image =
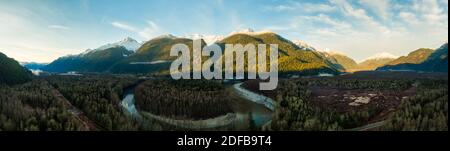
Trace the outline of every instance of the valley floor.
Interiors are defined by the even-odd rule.
[[[378,130],[443,130],[448,129],[448,78],[448,74],[443,74],[400,72],[361,72],[333,77],[304,77],[285,79],[280,79],[279,88],[273,91],[258,91],[257,86],[258,81],[252,80],[231,85],[205,82],[189,86],[190,82],[184,83],[174,83],[159,88],[173,94],[174,99],[182,102],[165,101],[163,96],[161,101],[139,102],[134,110],[144,117],[144,123],[138,118],[133,117],[123,105],[122,99],[127,97],[127,89],[140,81],[154,80],[159,81],[166,78],[151,77],[146,79],[140,79],[132,75],[114,75],[52,76],[40,77],[26,84],[11,86],[0,86],[0,92],[8,91],[13,93],[0,96],[0,130],[39,130],[43,131],[64,130],[129,130],[133,131],[164,130],[294,130],[298,131],[323,130],[331,131],[348,130],[355,131]],[[187,107],[196,104],[204,106],[212,105],[215,95],[223,95],[221,91],[226,92],[225,104],[221,104],[223,109],[216,110]],[[167,91],[169,89],[185,88],[190,86],[189,96],[177,96],[177,92]],[[163,109],[168,106],[163,104],[172,102],[175,108],[168,108],[171,112],[157,112],[151,113],[144,110],[151,109]],[[187,113],[195,118],[200,118],[196,112],[208,115],[210,111],[218,112],[203,119],[192,119],[182,114]],[[140,96],[151,95],[164,95],[157,91]],[[209,92],[208,89],[216,85],[222,88],[214,88],[216,92]],[[143,109],[143,105],[151,105],[157,103],[152,105],[162,106]],[[181,103],[185,101],[196,101],[201,98],[199,102]],[[220,110],[229,112],[219,115]],[[203,99],[200,94],[209,94]],[[25,91],[35,92],[29,94]],[[17,110],[12,112],[9,108]],[[138,91],[133,91],[135,96]],[[128,101],[125,103],[136,103]]]

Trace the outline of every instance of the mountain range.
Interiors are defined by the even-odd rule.
[[[337,51],[326,50],[326,51],[317,50],[316,51],[328,60],[339,67],[335,68],[345,72],[370,71],[374,70],[385,71],[413,71],[436,72],[447,72],[448,62],[447,64],[448,44],[445,44],[436,50],[427,48],[422,48],[412,51],[408,55],[399,57],[388,53],[380,53],[366,59],[362,62],[358,63],[351,58],[345,55],[344,53]],[[300,44],[303,46],[307,45],[303,43]],[[312,50],[316,50],[312,47],[311,46]]]
[[[366,59],[358,64],[357,71],[368,71],[377,69],[377,68],[385,65],[398,58],[398,57],[388,53],[384,52],[382,53],[380,53]]]
[[[406,70],[411,71],[434,72],[448,72],[448,43],[446,43],[439,48],[433,51],[426,49],[420,49],[415,51],[411,53],[407,56],[402,58],[396,59],[399,60],[396,64],[389,64],[385,66],[379,68],[376,70],[385,71],[399,71]],[[409,61],[405,61],[405,59],[407,60]]]
[[[340,52],[336,51],[331,51],[327,50],[329,51],[318,51],[318,52],[331,62],[337,66],[338,66],[338,70],[339,69],[343,72],[345,72],[355,70],[358,68],[358,64],[351,58]]]
[[[414,51],[406,56],[399,57],[386,53],[380,53],[366,59],[359,63],[342,53],[337,51],[325,51],[319,50],[300,40],[291,41],[273,32],[267,31],[256,32],[250,29],[233,32],[227,36],[208,36],[197,34],[178,37],[169,34],[156,37],[146,42],[140,43],[129,37],[115,43],[107,44],[95,49],[89,49],[80,54],[61,57],[41,69],[45,71],[54,72],[67,72],[71,71],[86,72],[121,73],[146,74],[150,73],[167,74],[172,61],[178,58],[169,56],[171,47],[176,44],[181,43],[188,45],[191,51],[193,39],[202,39],[202,47],[216,43],[224,49],[224,44],[278,44],[279,52],[279,71],[282,76],[303,75],[316,75],[320,73],[324,73],[337,74],[341,72],[351,72],[367,70],[388,70],[409,68],[410,64],[418,64],[428,62],[432,63],[431,58],[442,61],[442,55],[433,54],[437,52],[431,49],[422,48]],[[432,71],[442,71],[444,70],[433,69]],[[441,54],[445,54],[445,51],[441,50]],[[204,57],[204,61],[209,57]],[[440,64],[445,64],[445,60]]]
[[[200,39],[204,40],[207,45],[210,45],[215,43],[223,39],[224,37],[225,39],[225,36],[213,35],[207,35],[197,34],[193,34],[191,35],[187,35],[180,37],[183,38],[191,39],[195,40]]]
[[[163,72],[168,73],[170,66],[172,61],[178,58],[170,56],[170,50],[173,45],[182,43],[188,45],[190,50],[192,50],[192,46],[193,40],[185,38],[179,38],[172,35],[164,35],[155,38],[149,41],[144,43],[136,52],[127,57],[117,61],[113,64],[111,64],[111,67],[108,72],[115,73],[158,73]],[[206,46],[206,42],[202,41],[202,46]]]
[[[122,46],[126,49],[130,51],[135,51],[142,45],[139,42],[129,37],[126,38],[118,42],[104,45],[96,49],[95,49],[92,51],[100,50],[103,50],[115,47]],[[86,52],[90,52],[91,50],[89,51],[89,50]]]
[[[26,68],[30,70],[41,70],[43,68],[48,65],[48,63],[44,63],[28,62],[20,62],[21,65]]]
[[[50,72],[67,72],[71,71],[86,72],[104,72],[109,70],[111,65],[116,63],[116,62],[125,58],[129,55],[133,54],[133,51],[131,51],[122,46],[118,46],[109,48],[102,50],[98,50],[86,52],[78,55],[72,55],[59,58],[48,65],[42,68],[42,70]]]
[[[46,66],[40,69],[51,72],[67,72],[71,71],[86,72],[104,72],[109,70],[111,65],[116,63],[116,62],[125,58],[134,53],[142,45],[135,40],[128,37],[116,43],[107,44],[95,49],[89,49],[82,53],[77,55],[72,55],[61,57]]]
[[[279,73],[286,76],[295,75],[315,75],[319,73],[326,73],[335,74],[339,73],[334,64],[323,58],[319,54],[314,51],[305,50],[291,41],[286,39],[275,33],[271,32],[241,32],[230,36],[218,42],[219,45],[230,44],[243,44],[243,45],[251,43],[256,45],[259,44],[278,44],[279,56]]]
[[[389,65],[407,64],[419,64],[425,61],[434,51],[433,49],[425,48],[420,48],[420,49],[413,51],[406,56],[402,56],[386,64]]]
[[[133,39],[127,38],[120,42],[106,45],[93,50],[88,50],[81,54],[62,57],[41,69],[51,72],[67,72],[71,71],[86,72],[128,73],[168,73],[171,62],[177,58],[169,56],[171,47],[176,44],[181,43],[188,45],[192,51],[192,39],[176,37],[172,35],[163,35],[150,40],[142,44],[138,49],[134,50],[126,47],[129,42],[135,43]],[[296,74],[305,75],[323,73],[337,74],[339,71],[333,63],[323,58],[312,49],[306,49],[272,32],[264,32],[243,31],[239,32],[235,32],[229,36],[215,42],[223,48],[225,43],[230,44],[279,44],[279,72],[286,74]],[[202,39],[202,47],[209,45]]]

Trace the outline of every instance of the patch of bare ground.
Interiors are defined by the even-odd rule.
[[[311,98],[309,99],[312,105],[322,108],[327,108],[335,111],[339,113],[345,113],[353,111],[367,111],[370,107],[374,107],[380,110],[380,113],[370,121],[383,120],[387,115],[396,109],[400,104],[403,99],[410,97],[416,94],[416,87],[411,87],[408,89],[403,91],[383,90],[373,90],[355,89],[353,90],[339,89],[327,87],[316,87],[318,86],[309,88],[311,92]]]

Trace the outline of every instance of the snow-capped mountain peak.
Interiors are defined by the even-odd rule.
[[[141,43],[140,43],[134,39],[129,37],[127,37],[122,40],[118,42],[113,43],[104,45],[94,50],[103,50],[119,46],[123,46],[124,47],[128,50],[132,51],[136,51],[141,45]]]
[[[135,39],[128,37],[125,38],[121,40],[121,41],[104,45],[99,47],[95,49],[88,49],[80,55],[84,55],[92,52],[105,50],[111,48],[122,46],[126,48],[127,50],[135,52],[142,44],[135,40]]]
[[[232,32],[228,35],[230,36],[235,34],[239,34],[254,35],[259,35],[269,33],[275,33],[272,31],[268,30],[256,31],[250,28],[245,28],[247,29],[242,29],[235,31]]]
[[[313,47],[309,45],[303,41],[299,40],[293,40],[295,41],[291,41],[303,50],[308,51],[313,51],[317,50]]]
[[[210,45],[223,39],[224,37],[225,36],[213,35],[207,35],[197,34],[193,34],[191,35],[187,35],[183,36],[183,38],[194,39],[192,40],[202,39],[208,44],[206,45]]]
[[[241,33],[251,33],[256,32],[251,28],[244,28],[246,29],[241,29],[234,32]]]
[[[375,54],[375,55],[370,57],[364,60],[370,60],[385,59],[395,59],[399,57],[392,54],[386,52],[382,52],[382,53]]]
[[[121,43],[132,42],[138,42],[136,40],[130,37],[126,37],[126,38],[120,41]]]
[[[156,39],[163,39],[164,38],[173,39],[177,38],[177,37],[171,34],[164,34],[166,35],[161,35],[157,37],[153,38]]]

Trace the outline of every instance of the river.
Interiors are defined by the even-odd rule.
[[[245,102],[241,102],[235,103],[239,106],[240,110],[236,110],[235,113],[231,113],[226,115],[210,119],[203,120],[199,121],[190,121],[174,120],[151,114],[147,112],[140,113],[136,108],[135,103],[134,90],[137,85],[129,88],[124,91],[124,97],[120,105],[125,108],[127,112],[131,114],[132,118],[141,119],[143,114],[156,120],[170,124],[174,124],[180,127],[184,127],[188,128],[193,127],[198,127],[200,126],[206,128],[220,127],[225,126],[232,125],[238,130],[245,130],[248,126],[249,116],[251,112],[252,120],[256,127],[261,127],[268,122],[272,120],[272,114],[274,109],[273,100],[264,96],[251,92],[239,86],[243,83],[239,83],[232,86],[236,92],[240,97],[244,98]],[[231,121],[225,121],[222,119],[227,119]]]
[[[139,116],[139,114],[136,108],[135,104],[134,89],[136,87],[133,87],[124,91],[124,97],[121,103],[122,107],[124,107],[128,112],[129,113],[133,116]]]

